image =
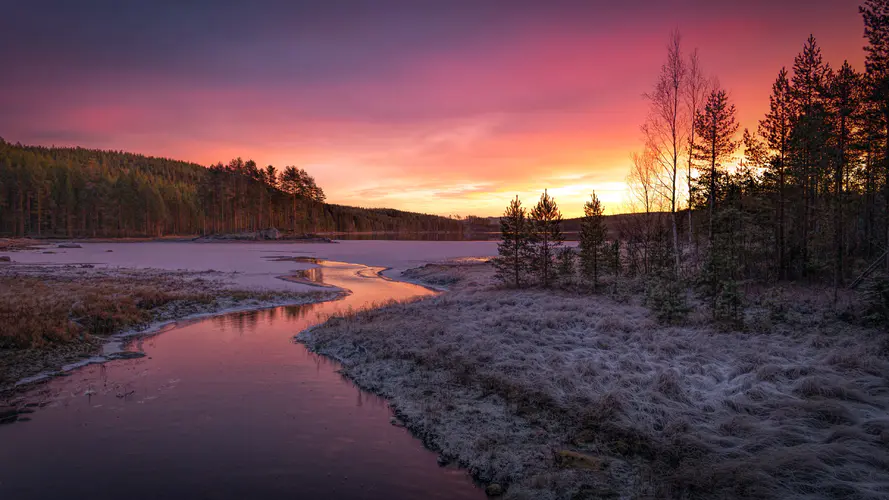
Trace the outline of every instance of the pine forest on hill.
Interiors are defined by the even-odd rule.
[[[323,232],[390,232],[461,231],[462,222],[448,218],[389,209],[367,209],[325,203],[324,192],[305,170],[288,166],[281,171],[270,165],[261,169],[255,162],[238,158],[226,164],[219,163],[208,168],[193,163],[122,152],[79,148],[50,148],[11,144],[0,139],[0,236],[60,237],[152,237],[256,231],[273,227],[296,234]]]

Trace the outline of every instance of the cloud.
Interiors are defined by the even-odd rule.
[[[0,81],[0,134],[10,141],[122,149],[208,164],[240,155],[264,164],[305,166],[314,174],[331,201],[443,213],[498,214],[515,193],[534,201],[542,189],[551,188],[574,214],[592,189],[617,206],[631,151],[639,147],[639,126],[646,113],[641,94],[649,89],[661,64],[667,33],[676,26],[683,28],[687,48],[699,46],[706,71],[718,75],[737,103],[741,125],[753,128],[766,109],[771,82],[781,65],[789,65],[810,32],[818,34],[828,60],[835,64],[846,58],[861,67],[861,26],[855,6],[827,0],[814,0],[806,10],[775,1],[751,0],[740,4],[699,0],[600,2],[576,0],[489,2],[413,2],[409,0],[256,2],[108,2],[14,2],[0,21],[0,65],[8,70]]]

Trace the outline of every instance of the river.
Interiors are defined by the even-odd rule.
[[[367,307],[389,300],[404,300],[434,293],[416,285],[380,278],[376,268],[324,260],[312,277],[353,292],[338,301],[230,314],[177,325],[131,343],[128,349],[145,353],[145,357],[87,366],[38,387],[26,396],[35,411],[22,421],[0,426],[0,498],[20,500],[44,498],[89,499],[258,498],[317,499],[479,499],[485,496],[463,470],[438,466],[436,456],[402,428],[391,424],[391,412],[384,399],[360,390],[337,372],[338,363],[314,354],[292,340],[295,334],[338,312]]]

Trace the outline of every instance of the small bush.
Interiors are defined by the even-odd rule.
[[[576,274],[576,255],[574,250],[569,247],[564,247],[557,253],[557,274],[562,283],[569,285],[573,284],[575,282]]]
[[[646,292],[646,305],[656,314],[659,321],[667,323],[681,323],[686,319],[691,309],[688,303],[685,286],[677,279],[672,279],[668,276],[654,278],[648,285]]]
[[[889,276],[882,274],[873,277],[867,280],[862,288],[862,300],[865,310],[865,319],[868,323],[885,325],[889,323]]]

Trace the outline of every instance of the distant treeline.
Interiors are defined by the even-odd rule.
[[[462,222],[444,217],[385,209],[369,209],[327,204],[323,191],[305,170],[289,166],[280,171],[272,165],[260,169],[254,161],[237,159],[207,167],[192,163],[122,152],[75,148],[46,148],[7,143],[0,138],[0,234],[8,236],[67,237],[149,237],[253,231],[272,227],[295,233],[385,231],[389,232],[460,231]]]

